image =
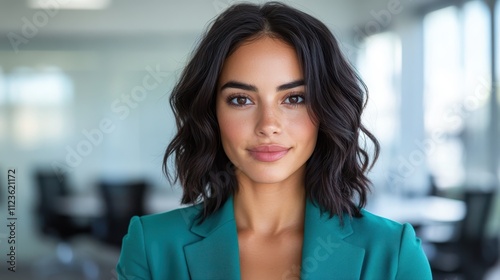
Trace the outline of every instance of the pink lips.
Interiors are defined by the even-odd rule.
[[[276,161],[280,159],[286,155],[290,148],[288,148],[278,145],[263,145],[255,147],[254,147],[248,150],[251,156],[255,159],[259,161],[266,162],[271,162]]]

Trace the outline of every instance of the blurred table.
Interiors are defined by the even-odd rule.
[[[56,211],[62,214],[79,218],[93,218],[102,217],[105,213],[106,209],[104,200],[98,192],[93,193],[84,193],[67,196],[63,196],[56,198],[56,204],[57,206]],[[145,200],[145,211],[147,214],[158,213],[172,210],[181,207],[180,202],[180,194],[176,194],[171,192],[157,191],[151,191],[146,193]]]
[[[79,218],[95,218],[103,216],[105,212],[105,207],[103,199],[97,194],[91,193],[85,193],[83,194],[78,194],[58,197],[55,201],[57,206],[56,210],[61,214]]]
[[[375,214],[402,223],[408,222],[413,225],[423,225],[438,222],[451,223],[458,222],[464,219],[466,212],[466,206],[463,201],[435,196],[413,197],[404,197],[393,195],[388,195],[387,194],[374,196],[369,202],[366,209]]]

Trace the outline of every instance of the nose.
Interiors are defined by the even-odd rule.
[[[258,136],[262,136],[269,137],[273,135],[277,135],[281,133],[282,127],[281,121],[279,115],[280,115],[279,110],[270,106],[261,106],[259,111],[257,110],[259,114],[255,132]]]

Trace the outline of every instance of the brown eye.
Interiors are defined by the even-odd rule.
[[[291,104],[295,105],[304,103],[304,97],[301,95],[290,95],[285,99],[285,103],[290,104]]]
[[[251,100],[248,97],[244,96],[229,96],[227,100],[228,104],[235,106],[241,107],[252,104]]]
[[[239,105],[245,105],[247,101],[247,98],[245,97],[237,97],[236,99],[236,103]]]
[[[297,103],[298,101],[298,97],[296,96],[292,96],[289,98],[289,102],[292,103]]]

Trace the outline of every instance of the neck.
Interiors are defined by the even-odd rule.
[[[274,184],[261,184],[249,181],[243,178],[238,178],[239,184],[238,192],[234,196],[234,210],[236,222],[239,231],[244,231],[261,234],[270,235],[274,235],[291,230],[300,230],[303,228],[305,211],[305,187],[302,180],[286,180],[282,182]]]

